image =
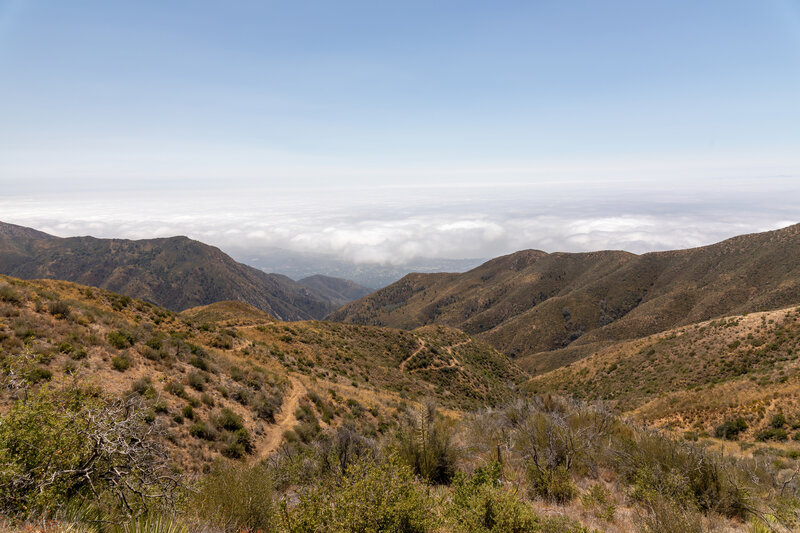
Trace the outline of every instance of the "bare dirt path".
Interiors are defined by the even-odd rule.
[[[281,407],[280,413],[276,418],[275,424],[270,426],[267,431],[267,436],[256,456],[256,460],[262,460],[266,458],[279,447],[283,439],[284,432],[292,428],[297,424],[297,420],[294,414],[299,404],[300,399],[307,391],[305,386],[296,378],[290,376],[291,386],[291,390],[284,400]]]
[[[460,366],[460,363],[453,353],[454,349],[472,342],[472,338],[449,346],[444,348],[450,356],[450,363],[445,367],[439,367],[442,368]],[[407,363],[423,350],[427,346],[424,340],[418,338],[420,346],[400,363],[399,368],[402,372],[406,370]]]
[[[456,358],[453,352],[454,349],[465,345],[473,341],[471,338],[466,340],[446,347],[446,351],[447,350],[451,358],[450,364],[448,366],[452,368],[461,365],[460,361]]]
[[[416,339],[420,342],[420,346],[400,363],[399,368],[401,371],[405,371],[406,366],[409,360],[410,360],[422,351],[426,346],[426,342],[422,339],[418,338]]]

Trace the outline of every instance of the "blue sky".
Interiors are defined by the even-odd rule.
[[[798,207],[798,198],[784,193],[800,176],[800,5],[797,0],[722,1],[336,2],[121,2],[0,0],[0,183],[9,195],[26,198],[27,219],[8,205],[5,217],[33,223],[37,204],[43,221],[50,209],[44,197],[56,193],[109,194],[124,190],[129,203],[150,201],[166,189],[246,191],[267,195],[276,188],[354,188],[438,186],[452,188],[498,186],[534,191],[538,184],[562,183],[565,193],[601,189],[630,198],[633,191],[648,199],[667,182],[675,188],[701,186],[710,206],[715,188],[743,178],[754,191],[770,184],[784,213]],[[758,211],[748,228],[759,229],[786,221]],[[630,214],[625,204],[608,204],[614,215]],[[189,222],[174,232],[192,233]],[[697,206],[698,219],[708,214]]]

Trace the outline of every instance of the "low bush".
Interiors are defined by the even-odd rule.
[[[113,368],[119,372],[123,372],[130,368],[132,363],[130,358],[128,354],[124,353],[117,356],[112,357],[111,362]]]
[[[206,380],[204,375],[200,372],[195,371],[191,371],[188,376],[187,380],[189,385],[194,389],[198,391],[203,391],[205,388]]]
[[[269,468],[264,465],[240,465],[229,462],[220,462],[201,481],[196,492],[191,498],[188,506],[197,522],[227,533],[238,533],[244,531],[260,531],[264,533],[283,531],[280,527],[280,517],[273,477]]]
[[[130,509],[142,509],[147,501],[156,502],[170,496],[178,496],[176,478],[169,470],[158,440],[158,433],[146,424],[143,410],[135,398],[107,402],[94,390],[76,388],[55,391],[45,386],[25,401],[18,401],[6,415],[0,418],[0,510],[8,515],[25,517],[63,508],[70,502],[87,501]]]
[[[529,484],[529,492],[532,497],[539,497],[561,504],[566,503],[574,499],[577,494],[577,489],[568,470],[563,464],[552,468],[540,468],[531,463],[528,468],[526,478]]]
[[[755,436],[756,440],[761,442],[770,441],[784,441],[788,440],[788,434],[785,429],[779,428],[770,427],[762,430],[758,432]]]
[[[446,510],[447,521],[453,530],[473,533],[522,533],[540,531],[540,520],[530,505],[519,499],[518,495],[501,487],[499,482],[500,466],[497,462],[478,469],[470,478],[459,471],[455,476],[452,483],[454,490],[451,503]]]
[[[14,290],[9,284],[0,285],[0,301],[1,301],[13,304],[18,304],[21,302],[21,298],[18,292]]]
[[[389,531],[411,533],[432,531],[437,523],[433,499],[427,496],[427,490],[415,480],[413,471],[396,458],[391,456],[387,461],[377,464],[367,460],[349,466],[345,475],[321,480],[300,494],[298,504],[291,508],[285,507],[285,526],[287,531],[325,531],[333,533],[341,533],[357,531]]]
[[[435,406],[432,402],[427,402],[418,410],[409,412],[404,423],[397,433],[397,448],[399,457],[409,466],[415,474],[434,484],[448,484],[456,470],[457,450],[452,441],[453,433],[452,423],[439,415]]]
[[[677,443],[664,436],[646,433],[624,444],[618,456],[618,466],[624,477],[633,486],[632,495],[634,499],[648,505],[663,499],[685,509],[700,509],[740,518],[746,517],[751,506],[748,500],[747,482],[744,478],[744,472],[731,460],[719,456],[690,443]]]
[[[66,302],[60,300],[52,302],[48,305],[48,312],[55,317],[58,318],[64,319],[69,317],[71,312],[70,307]]]
[[[748,427],[746,421],[741,417],[726,421],[715,428],[714,433],[715,437],[723,439],[735,440],[741,432],[745,431]]]
[[[200,439],[212,441],[217,439],[217,432],[211,427],[203,421],[198,420],[189,427],[189,434],[193,437]]]
[[[275,415],[280,408],[282,401],[281,394],[268,395],[264,393],[260,393],[254,400],[252,403],[253,411],[257,417],[270,423],[275,423]]]
[[[233,459],[239,459],[253,452],[253,447],[249,433],[244,427],[231,432],[226,432],[221,450],[223,456]]]
[[[230,431],[235,431],[243,428],[243,421],[241,417],[228,408],[223,408],[215,418],[215,422],[218,427]]]
[[[135,341],[135,337],[131,334],[122,330],[116,330],[118,331],[111,332],[106,336],[110,345],[118,349],[123,349],[134,345]]]

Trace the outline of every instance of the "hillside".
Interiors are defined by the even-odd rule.
[[[769,429],[772,418],[781,412],[787,419],[782,429],[800,440],[800,358],[800,307],[731,317],[699,323],[608,347],[580,361],[535,377],[524,387],[528,392],[565,394],[591,401],[602,400],[620,411],[632,414],[639,419],[663,427],[711,434],[723,422],[741,417],[748,425],[739,436],[751,440],[759,437],[759,432]]]
[[[603,407],[549,395],[531,396],[525,392],[566,392],[591,398],[628,394],[616,405],[640,416],[668,387],[687,388],[687,399],[707,405],[710,400],[698,383],[719,382],[739,374],[741,365],[717,356],[722,343],[745,360],[756,377],[760,404],[745,404],[752,427],[782,410],[786,433],[800,417],[797,395],[797,311],[790,310],[699,325],[648,340],[613,358],[616,368],[594,358],[532,381],[504,355],[459,330],[433,324],[412,330],[313,321],[283,322],[243,302],[220,302],[177,313],[105,290],[54,280],[25,281],[0,275],[0,478],[0,499],[9,518],[36,520],[48,510],[61,518],[48,531],[73,531],[73,522],[91,524],[98,514],[109,524],[127,524],[132,516],[162,513],[163,526],[141,522],[140,531],[282,531],[329,530],[325,513],[351,524],[337,531],[368,531],[381,522],[406,531],[411,516],[415,531],[528,531],[578,533],[590,531],[662,531],[660,523],[708,524],[726,531],[751,531],[743,520],[760,520],[776,508],[781,531],[797,526],[798,451],[792,442],[778,447],[742,441],[739,459],[709,451],[707,445],[676,441],[618,417]],[[59,465],[85,464],[97,448],[110,462],[91,470],[91,488]],[[637,372],[655,352],[655,379],[646,374],[647,391],[636,385]],[[675,361],[696,356],[696,379],[684,378]],[[672,357],[685,337],[706,350]],[[91,514],[63,515],[75,501],[90,505]],[[116,497],[147,494],[153,503]],[[0,529],[29,530],[27,523],[17,529],[0,519]],[[71,455],[62,453],[73,442],[83,445]],[[92,447],[97,432],[110,442]],[[50,472],[64,491],[51,490]],[[432,408],[429,397],[446,409]]]
[[[236,300],[248,303],[280,319],[293,320],[321,318],[344,302],[349,282],[341,280],[339,294],[326,287],[324,295],[312,286],[297,283],[285,276],[266,273],[235,261],[217,248],[183,237],[136,240],[100,239],[89,237],[58,238],[32,229],[0,222],[0,273],[25,279],[59,279],[102,288],[152,302],[175,311],[224,300]],[[333,286],[336,280],[329,279],[326,286]]]
[[[338,307],[345,304],[363,297],[372,292],[372,290],[358,284],[349,280],[322,275],[314,275],[298,280],[297,284],[310,288],[317,294],[322,296]]]
[[[240,455],[233,433],[218,423],[226,408],[236,415],[249,436],[249,455],[264,456],[277,448],[290,430],[298,433],[285,438],[309,439],[326,427],[349,423],[368,433],[388,431],[405,403],[435,397],[442,406],[460,410],[508,401],[515,386],[525,381],[525,374],[495,350],[461,332],[441,326],[411,331],[317,322],[279,322],[263,312],[239,302],[221,302],[177,314],[143,301],[67,282],[43,280],[26,281],[0,276],[0,376],[4,385],[0,405],[8,407],[20,382],[60,387],[76,382],[97,386],[105,395],[138,394],[149,403],[153,418],[166,426],[170,449],[183,468],[196,470],[220,455]]]
[[[463,274],[414,274],[332,313],[329,319],[352,323],[380,325],[412,329],[426,324],[443,324],[470,333],[512,356],[528,359],[527,366],[533,371],[545,371],[588,355],[604,343],[639,337],[723,315],[780,308],[800,301],[800,224],[779,230],[737,237],[706,247],[639,255],[618,251],[583,253],[550,253],[529,250],[499,257]],[[552,350],[560,350],[558,357],[551,357]]]

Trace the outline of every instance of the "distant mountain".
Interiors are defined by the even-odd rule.
[[[311,289],[338,307],[345,304],[363,297],[373,291],[354,282],[344,279],[321,275],[314,275],[302,279],[298,281],[299,284]]]
[[[714,317],[783,307],[800,301],[800,224],[779,230],[737,237],[712,245],[693,249],[637,255],[620,251],[584,253],[552,253],[530,250],[499,257],[463,274],[412,274],[329,315],[330,320],[413,329],[430,323],[453,326],[481,338],[505,353],[530,359],[525,366],[533,372],[546,371],[590,354],[599,343],[639,337]],[[552,350],[558,350],[558,358],[552,358]]]
[[[25,227],[0,222],[0,273],[26,279],[61,279],[103,288],[149,301],[176,311],[224,300],[234,300],[248,303],[282,320],[296,320],[321,318],[343,303],[345,297],[329,288],[325,291],[334,295],[332,299],[313,288],[296,282],[284,275],[270,274],[237,262],[217,248],[181,236],[177,237],[139,240],[101,239],[90,237],[60,238]],[[339,284],[344,292],[348,282],[342,280]],[[326,285],[334,286],[333,280]]]
[[[275,247],[255,249],[251,247],[239,247],[232,244],[226,247],[226,251],[237,260],[267,272],[280,272],[294,279],[299,279],[318,274],[347,279],[374,290],[391,284],[411,272],[465,272],[483,263],[487,259],[453,259],[419,258],[399,264],[359,263],[351,262],[326,254],[320,254],[292,251]]]

